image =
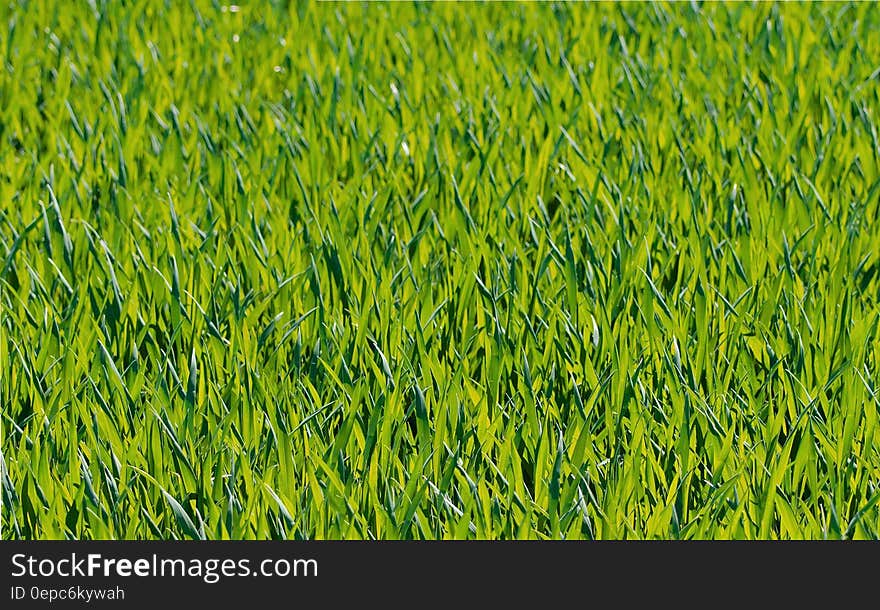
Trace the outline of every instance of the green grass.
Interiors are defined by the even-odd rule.
[[[880,533],[880,452],[877,445],[880,339],[880,8],[873,4],[592,4],[243,4],[240,8],[205,2],[4,1],[0,14],[0,372],[3,538],[877,538]]]

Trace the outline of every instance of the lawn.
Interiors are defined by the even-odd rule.
[[[214,2],[7,0],[0,9],[0,399],[3,539],[527,538],[877,538],[880,534],[880,221],[880,7],[874,4],[439,4]]]

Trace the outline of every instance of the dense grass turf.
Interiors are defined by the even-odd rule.
[[[877,537],[880,532],[880,453],[877,446],[880,291],[880,122],[880,9],[875,5],[466,5],[303,4],[292,7],[137,1],[5,3],[0,11],[0,262],[3,538],[384,538]]]

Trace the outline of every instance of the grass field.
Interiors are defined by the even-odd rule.
[[[880,7],[873,4],[305,4],[130,1],[4,1],[0,13],[0,287],[3,538],[877,538],[880,533],[880,377],[880,141]]]

